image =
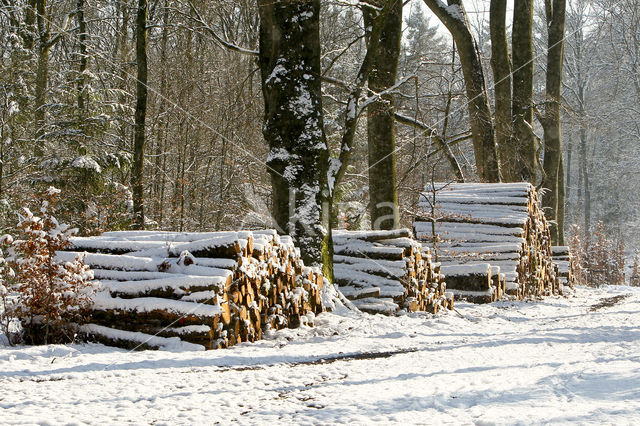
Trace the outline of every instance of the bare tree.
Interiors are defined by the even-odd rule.
[[[513,137],[512,114],[512,79],[511,74],[512,70],[506,31],[506,18],[507,0],[491,0],[490,7],[491,64],[494,80],[495,106],[495,124],[496,140],[499,153],[502,174],[505,181],[518,180],[514,168],[515,164],[513,160],[516,155]]]
[[[396,167],[396,133],[394,116],[395,94],[387,93],[378,98],[369,105],[367,118],[368,132],[369,193],[370,201],[369,209],[372,229],[393,229],[399,225]],[[403,4],[402,0],[396,0],[383,26],[377,51],[373,59],[372,70],[368,79],[368,88],[375,94],[382,93],[391,88],[395,85],[401,48],[402,28],[402,14]],[[375,18],[370,10],[365,9],[364,18],[366,28],[372,28]],[[380,0],[375,4],[379,7],[383,6],[384,1]]]
[[[475,158],[479,177],[482,181],[497,182],[501,180],[501,175],[491,111],[489,105],[488,93],[484,71],[481,61],[481,55],[474,37],[469,26],[466,13],[461,0],[449,0],[448,6],[438,0],[424,0],[425,3],[449,30],[456,44],[463,70],[468,100],[469,117],[471,122]]]
[[[551,237],[554,245],[564,245],[564,177],[563,156],[561,136],[561,116],[560,118],[563,59],[564,53],[565,15],[566,4],[564,0],[545,0],[545,10],[548,32],[547,66],[546,73],[546,96],[544,108],[544,117],[540,117],[544,132],[544,178],[542,184],[547,191],[543,193],[542,202],[547,217],[551,222]]]
[[[145,225],[144,204],[144,164],[145,132],[147,105],[147,85],[148,81],[147,58],[147,12],[148,6],[146,0],[138,0],[138,4],[136,22],[136,55],[137,73],[136,96],[135,123],[134,150],[131,181],[133,192],[133,206],[135,225],[136,229],[144,229]]]
[[[536,143],[533,131],[533,77],[534,73],[533,52],[533,0],[514,0],[512,44],[513,60],[513,91],[512,110],[514,133],[515,157],[511,160],[515,162],[514,172],[508,180],[522,180],[536,183],[537,176]]]

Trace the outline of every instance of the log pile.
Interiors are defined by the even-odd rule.
[[[444,294],[446,289],[439,265],[432,262],[428,250],[424,251],[420,243],[416,242],[408,229],[386,231],[333,231],[334,249],[334,278],[341,292],[360,310],[371,313],[393,314],[401,310],[412,312],[421,311],[436,313],[442,307],[453,309],[453,296]]]
[[[555,268],[552,262],[550,236],[547,222],[539,206],[538,194],[530,183],[461,183],[441,184],[437,183],[421,194],[419,203],[420,211],[414,222],[414,231],[417,239],[435,252],[436,260],[442,263],[443,272],[447,277],[447,288],[459,299],[466,299],[473,302],[491,302],[506,297],[519,300],[525,297],[539,297],[560,292],[559,282],[555,275]]]
[[[84,333],[103,343],[137,347],[148,335],[158,337],[148,341],[141,347],[163,347],[177,340],[203,346],[207,349],[227,347],[242,342],[259,340],[266,331],[313,323],[314,315],[322,311],[321,291],[324,284],[322,275],[318,271],[304,266],[297,250],[289,237],[279,236],[272,230],[248,232],[181,233],[148,231],[108,232],[99,237],[73,238],[69,250],[57,254],[61,260],[71,259],[85,251],[85,261],[92,269],[101,289],[95,297],[89,325],[83,326]]]
[[[561,287],[566,290],[567,288],[573,290],[575,285],[576,278],[576,268],[578,267],[574,257],[571,255],[570,247],[566,246],[553,246],[552,249],[553,262],[557,267],[557,276]]]

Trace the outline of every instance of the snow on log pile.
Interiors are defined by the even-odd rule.
[[[479,303],[498,300],[505,296],[512,299],[541,296],[560,292],[559,281],[556,277],[552,256],[549,227],[540,208],[537,192],[530,183],[461,183],[441,184],[437,183],[420,195],[420,212],[414,223],[414,231],[418,240],[436,251],[437,261],[442,263],[442,271],[446,277],[447,287],[457,298]]]
[[[423,254],[422,245],[414,240],[408,228],[388,231],[333,231],[334,251],[334,277],[340,291],[362,311],[373,313],[393,314],[400,310],[437,312],[440,307],[453,308],[453,295],[445,295],[445,284],[438,264],[434,264],[427,249]]]
[[[123,347],[164,348],[202,346],[207,349],[227,347],[242,342],[259,340],[265,331],[313,323],[314,315],[322,311],[321,292],[324,278],[317,270],[304,267],[299,253],[288,236],[278,236],[274,230],[261,231],[186,233],[152,231],[108,232],[98,237],[72,238],[70,250],[57,253],[62,260],[75,258],[80,252],[85,252],[85,261],[93,270],[101,289],[94,300],[90,324],[83,325],[81,331],[95,340]]]
[[[575,259],[571,254],[570,247],[566,246],[553,246],[552,249],[553,262],[557,267],[557,275],[561,286],[566,289],[566,288],[573,289],[575,284],[575,273],[577,266]]]

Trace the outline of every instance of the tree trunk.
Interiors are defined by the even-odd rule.
[[[87,27],[84,14],[85,0],[77,0],[77,19],[79,35],[78,36],[78,44],[79,50],[78,54],[79,58],[79,72],[77,84],[77,105],[80,125],[82,125],[87,116],[88,102],[88,94],[86,88],[86,78],[85,73],[88,67],[87,54]]]
[[[147,103],[147,9],[147,0],[138,0],[138,5],[136,21],[136,52],[137,74],[134,143],[134,149],[131,179],[132,185],[133,201],[134,223],[135,229],[144,229],[144,159],[145,137],[145,127]]]
[[[300,248],[303,261],[309,265],[322,265],[325,277],[333,281],[331,232],[329,224],[331,201],[327,176],[329,155],[324,132],[322,107],[319,24],[320,0],[302,0],[294,2],[282,0],[257,0],[260,19],[259,63],[265,110],[263,134],[270,147],[267,166],[271,175],[273,191],[273,216],[282,231],[290,233]]]
[[[536,151],[534,135],[532,130],[533,122],[533,74],[534,70],[533,57],[533,41],[532,37],[533,21],[533,0],[514,0],[512,45],[513,63],[513,100],[512,105],[513,123],[515,138],[515,158],[511,160],[515,165],[515,175],[511,176],[512,180],[521,180],[536,183],[537,170],[536,165]]]
[[[395,229],[399,223],[398,201],[396,185],[395,125],[394,114],[394,94],[383,95],[368,107],[367,125],[368,135],[368,148],[370,211],[372,229]],[[379,93],[392,87],[396,81],[402,34],[402,13],[403,5],[402,1],[396,1],[385,20],[378,46],[373,59],[372,69],[368,79],[368,88],[375,93]],[[366,28],[372,28],[374,18],[366,8],[364,15]],[[377,6],[382,7],[384,0],[377,0]]]
[[[491,0],[490,9],[491,65],[494,78],[495,104],[495,127],[496,139],[503,180],[508,181],[515,181],[514,164],[512,160],[515,156],[513,136],[512,117],[511,62],[508,45],[505,22],[506,16],[507,0]]]
[[[582,180],[584,195],[584,232],[588,235],[590,228],[591,202],[588,168],[587,149],[587,136],[584,122],[581,124],[580,135],[580,173]],[[584,121],[584,113],[584,111],[582,115]]]
[[[36,0],[36,23],[38,39],[37,48],[37,63],[35,87],[35,135],[34,154],[37,156],[42,156],[44,152],[44,144],[43,137],[45,133],[46,117],[45,107],[48,87],[49,59],[50,47],[50,35],[48,18],[46,0]]]
[[[558,176],[559,176],[558,183],[557,220],[557,231],[558,239],[556,243],[560,246],[565,246],[565,235],[564,231],[565,219],[565,212],[566,200],[565,187],[566,189],[565,181],[565,177],[564,158],[561,150],[561,159],[560,157]]]
[[[353,85],[354,87],[350,92],[346,104],[343,132],[338,160],[333,162],[329,168],[330,176],[329,178],[332,183],[331,187],[337,187],[342,180],[350,163],[350,158],[354,148],[354,143],[359,119],[361,111],[358,104],[363,88],[368,81],[369,75],[372,69],[383,29],[386,19],[393,7],[398,2],[402,2],[402,0],[386,0],[383,7],[379,11],[376,17],[371,22],[371,27],[366,29],[368,35],[367,50],[359,69]],[[363,7],[371,7],[369,6],[363,5]]]
[[[32,51],[34,47],[34,35],[37,31],[36,24],[36,0],[28,0],[28,2],[25,6],[24,19],[24,26],[21,32],[21,37],[23,41],[24,48],[28,51]]]
[[[449,30],[456,44],[460,58],[467,93],[469,114],[473,138],[474,152],[479,177],[482,181],[497,182],[501,181],[501,176],[491,112],[488,100],[488,92],[478,46],[470,30],[465,10],[460,0],[449,0],[448,7],[439,0],[424,0],[425,3]]]
[[[123,105],[129,102],[126,94],[128,91],[127,83],[128,77],[128,64],[133,61],[129,60],[128,47],[129,12],[129,8],[126,5],[117,0],[116,4],[121,20],[119,23],[119,30],[116,37],[116,47],[114,50],[114,57],[113,62],[117,65],[118,79],[118,88],[120,92],[118,99],[119,104]],[[129,128],[128,119],[121,119],[119,127],[119,150],[124,151],[128,150],[128,138]]]
[[[573,146],[573,144],[571,140],[568,141],[567,148],[566,174],[565,185],[565,199],[571,202],[571,172]]]
[[[545,174],[542,185],[548,190],[542,194],[542,204],[546,217],[551,221],[550,226],[552,244],[557,245],[559,241],[565,239],[561,235],[563,231],[559,224],[564,223],[564,218],[559,216],[561,210],[558,205],[565,200],[560,200],[560,191],[564,192],[564,182],[560,112],[564,43],[565,11],[566,5],[565,0],[545,0],[545,5],[548,34],[547,67],[546,82],[546,96],[544,114],[542,121],[544,132],[544,170]]]
[[[166,117],[166,111],[165,102],[161,101],[157,115],[159,119],[157,135],[155,141],[153,184],[153,217],[157,222],[158,228],[162,229],[163,223],[164,197],[165,171],[166,156],[164,151],[169,130],[169,121]],[[167,0],[165,0],[164,4],[162,33],[160,47],[160,64],[167,64],[167,58],[169,31],[169,10]],[[161,66],[160,71],[160,96],[163,100],[167,95],[168,79],[166,66]]]

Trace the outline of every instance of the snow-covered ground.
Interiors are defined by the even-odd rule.
[[[387,424],[521,424],[542,423],[640,424],[640,288],[608,287],[604,289],[578,289],[574,298],[548,298],[538,303],[510,302],[487,305],[458,304],[457,311],[432,316],[424,314],[392,318],[380,316],[323,314],[317,318],[317,327],[283,331],[258,344],[243,344],[228,350],[177,353],[156,351],[131,352],[95,345],[0,348],[0,423],[105,424],[119,423],[152,424],[207,424],[236,422],[250,424],[361,424],[377,422]],[[616,302],[599,305],[605,299]]]

